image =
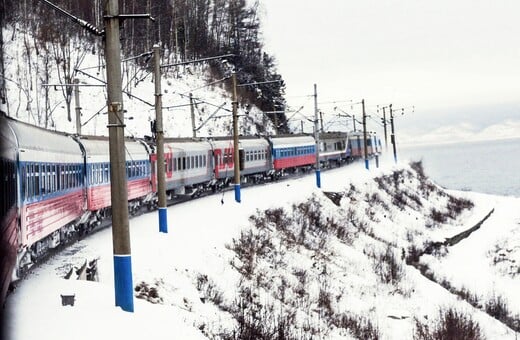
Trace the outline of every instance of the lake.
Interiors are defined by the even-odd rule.
[[[485,193],[520,197],[520,139],[471,142],[450,144],[407,147],[398,147],[398,160],[422,160],[426,174],[441,186],[451,189],[472,191]],[[391,152],[391,146],[388,151]]]

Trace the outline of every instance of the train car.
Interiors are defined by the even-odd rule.
[[[352,151],[352,156],[355,158],[364,158],[364,148],[365,144],[363,140],[364,140],[364,135],[362,131],[350,132],[348,139]],[[381,144],[379,138],[375,132],[367,132],[366,142],[367,148],[367,156],[371,157],[381,152]]]
[[[16,262],[18,241],[17,214],[17,189],[16,185],[17,177],[17,168],[16,141],[15,136],[8,124],[8,120],[1,111],[0,114],[0,185],[1,189],[0,194],[0,308],[3,306]]]
[[[282,174],[287,171],[294,171],[299,168],[309,169],[316,163],[316,147],[314,138],[306,135],[299,135],[297,136],[291,136],[273,137],[269,138],[271,149],[272,164],[273,168],[278,174]]]
[[[239,143],[239,152],[241,177],[243,177],[243,182],[247,182],[251,181],[256,182],[261,181],[266,179],[266,175],[271,169],[271,155],[269,143],[266,139],[254,137],[249,138],[245,137],[241,137]]]
[[[338,166],[342,163],[346,162],[351,155],[351,151],[349,147],[348,140],[348,134],[345,132],[327,132],[323,133],[320,133],[320,162],[326,167],[334,165]]]
[[[165,178],[166,190],[171,198],[178,195],[197,195],[207,190],[209,184],[213,178],[212,155],[212,149],[210,144],[205,141],[198,141],[190,139],[166,139],[164,144],[165,166]],[[153,191],[157,192],[156,153],[151,154]]]
[[[95,212],[102,215],[111,205],[111,191],[109,141],[107,137],[82,136],[76,140],[80,143],[85,159],[85,178],[87,209],[91,212]],[[151,199],[150,165],[148,147],[139,141],[131,139],[125,139],[127,187],[129,204],[129,211],[132,212],[138,209],[143,201],[147,199]],[[97,222],[94,218],[90,223]]]
[[[212,151],[212,166],[214,173],[214,177],[218,184],[216,185],[220,186],[229,184],[231,180],[234,176],[234,142],[232,137],[226,137],[218,138],[219,137],[209,140]]]
[[[83,214],[85,209],[83,180],[84,164],[82,154],[79,146],[73,139],[62,133],[53,132],[21,122],[10,119],[8,123],[15,137],[16,141],[14,148],[18,158],[17,170],[18,174],[17,188],[20,225],[18,256],[18,269],[30,265],[49,249],[57,246],[65,235],[66,229],[74,229],[74,224]]]

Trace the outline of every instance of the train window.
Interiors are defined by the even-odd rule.
[[[182,157],[182,164],[181,169],[184,170],[186,169],[186,157]]]
[[[207,163],[205,162],[207,162],[206,155],[203,155],[203,165],[205,168]]]

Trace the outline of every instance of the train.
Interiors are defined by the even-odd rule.
[[[10,283],[22,277],[24,273],[53,249],[78,237],[90,232],[104,221],[109,221],[111,214],[109,138],[96,136],[83,136],[52,131],[22,122],[0,113],[0,178],[2,186],[1,198],[0,269],[0,302],[4,302]],[[232,136],[200,138],[164,138],[165,184],[167,196],[171,201],[180,197],[189,198],[223,190],[231,183],[234,177],[234,166],[240,166],[241,182],[253,184],[276,180],[294,173],[311,171],[316,165],[316,139],[311,135],[298,134],[268,136],[239,136],[239,165],[234,162],[234,145]],[[157,208],[157,158],[154,138],[147,135],[142,138],[125,138],[126,170],[129,214],[135,214],[144,209],[151,210]],[[340,132],[322,132],[319,136],[319,159],[321,168],[333,167],[348,163],[363,155],[365,142],[369,145],[367,156],[371,157],[381,152],[381,144],[376,134],[370,133],[363,143],[363,134]]]

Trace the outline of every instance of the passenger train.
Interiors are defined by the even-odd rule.
[[[0,302],[4,301],[10,282],[20,279],[23,273],[52,249],[92,230],[111,215],[109,150],[108,137],[79,136],[51,131],[21,122],[0,113],[0,177],[2,188],[1,196],[0,271]],[[222,190],[232,182],[234,176],[233,137],[202,138],[165,139],[165,171],[167,196],[171,199],[182,196],[196,197],[202,194]],[[312,136],[303,134],[265,137],[239,137],[239,164],[242,183],[257,183],[276,179],[295,172],[313,170],[316,160],[316,141]],[[156,150],[153,138],[148,137],[143,139],[129,138],[125,141],[129,213],[135,213],[144,207],[152,210],[157,205]],[[363,137],[358,133],[328,132],[320,134],[320,147],[319,154],[321,166],[329,167],[343,164],[363,155]],[[368,156],[380,153],[380,142],[375,134],[370,134],[366,141],[369,148]]]

